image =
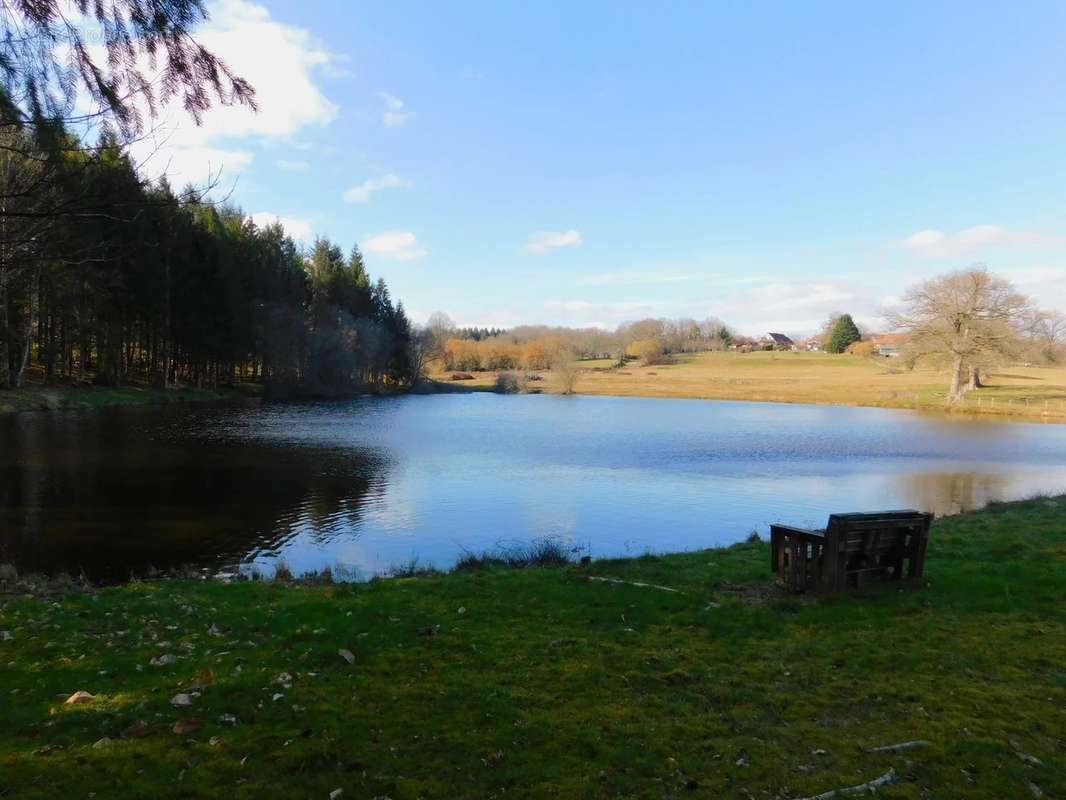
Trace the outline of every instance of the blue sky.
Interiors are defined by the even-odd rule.
[[[258,87],[261,112],[219,109],[198,130],[169,111],[149,169],[165,164],[179,182],[219,168],[234,201],[259,219],[281,218],[295,236],[325,233],[346,247],[359,241],[374,275],[383,275],[417,320],[444,309],[462,324],[505,325],[532,322],[609,325],[644,316],[719,316],[745,332],[813,330],[831,310],[850,311],[873,326],[909,283],[982,261],[1048,306],[1066,309],[1066,4],[1030,2],[1011,7],[976,3],[702,3],[300,2],[208,0],[212,18],[201,38]]]

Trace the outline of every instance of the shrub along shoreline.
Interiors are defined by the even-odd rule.
[[[697,552],[524,569],[493,566],[447,574],[327,585],[172,580],[42,596],[0,592],[0,766],[6,797],[49,797],[66,795],[192,797],[326,797],[339,788],[345,797],[806,797],[891,776],[879,793],[885,798],[1065,796],[1066,786],[1066,496],[1005,504],[935,522],[923,584],[905,589],[885,585],[842,597],[787,597],[769,590],[768,545],[762,541]]]

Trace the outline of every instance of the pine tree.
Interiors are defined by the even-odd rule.
[[[861,340],[861,334],[852,318],[849,314],[842,314],[837,320],[825,348],[827,352],[837,354],[845,352],[850,345]]]

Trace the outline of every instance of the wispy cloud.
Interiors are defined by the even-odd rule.
[[[698,280],[704,276],[693,273],[687,273],[652,271],[635,271],[631,272],[617,272],[592,274],[579,279],[577,285],[596,286],[602,286],[615,285],[619,286],[632,285],[656,285]]]
[[[984,250],[998,248],[1034,248],[1066,245],[1066,237],[1039,231],[1025,230],[1013,230],[997,225],[977,225],[950,234],[936,229],[926,229],[915,233],[899,241],[899,246],[923,257],[935,259],[952,259],[974,254]]]
[[[740,288],[723,294],[704,306],[704,312],[723,318],[743,331],[752,334],[774,331],[804,335],[815,332],[834,311],[845,311],[852,314],[862,324],[878,328],[883,322],[884,308],[893,302],[883,292],[850,279],[815,281],[777,281],[762,285]]]
[[[252,220],[258,227],[264,228],[279,222],[293,239],[304,242],[309,242],[313,235],[312,223],[309,219],[280,216],[271,212],[256,212],[251,215]]]
[[[1003,277],[1015,283],[1020,290],[1032,297],[1038,306],[1045,308],[1066,309],[1066,266],[1058,265],[1040,265],[996,270]]]
[[[538,231],[531,234],[524,247],[525,252],[537,255],[543,255],[564,247],[576,247],[582,245],[583,237],[580,231],[571,229],[566,231]]]
[[[544,302],[543,308],[553,323],[558,324],[611,328],[624,320],[653,316],[657,315],[657,305],[643,301],[595,302],[578,299],[569,300],[549,300]]]
[[[421,244],[413,232],[395,230],[381,233],[367,237],[362,244],[362,248],[365,253],[375,255],[392,260],[405,261],[416,259],[426,255],[427,251]]]
[[[382,91],[377,94],[383,100],[385,107],[382,119],[385,126],[392,127],[401,126],[407,122],[414,116],[414,112],[406,109],[406,102],[394,95],[386,91]]]
[[[378,178],[369,179],[358,185],[351,187],[344,192],[343,199],[349,203],[368,203],[375,192],[385,189],[407,188],[413,186],[411,182],[391,173]]]

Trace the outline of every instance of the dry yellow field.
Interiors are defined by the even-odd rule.
[[[577,394],[743,400],[794,403],[836,404],[946,410],[947,375],[933,370],[906,370],[899,361],[817,353],[760,352],[752,353],[703,353],[679,356],[670,364],[645,367],[632,364],[618,369],[606,361],[581,362],[582,370],[574,387]],[[1066,367],[1011,366],[990,374],[987,387],[970,394],[959,412],[1016,416],[1066,422]],[[450,373],[432,374],[434,381],[456,388],[491,389],[496,373],[480,372],[472,380],[450,381]],[[542,379],[531,384],[532,390],[559,392],[560,382],[548,371],[538,373]]]

